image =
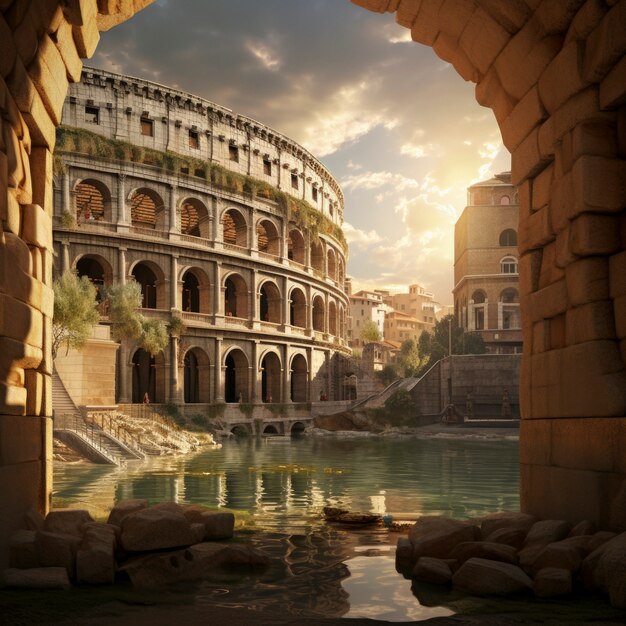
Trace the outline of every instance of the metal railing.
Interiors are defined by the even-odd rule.
[[[115,439],[115,442],[120,444],[127,449],[129,453],[138,458],[145,458],[141,438],[134,435],[116,421],[116,412],[89,412],[84,422],[89,425],[94,426]]]

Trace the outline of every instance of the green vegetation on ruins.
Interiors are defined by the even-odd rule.
[[[111,160],[128,161],[160,168],[171,174],[191,175],[203,179],[215,187],[242,194],[252,198],[257,197],[267,199],[276,203],[287,217],[292,222],[300,229],[307,232],[316,240],[323,234],[331,236],[347,251],[347,242],[341,227],[336,224],[307,202],[289,195],[270,184],[257,178],[233,172],[222,166],[205,160],[168,151],[164,152],[134,145],[128,142],[107,138],[87,130],[64,126],[57,129],[56,150],[57,156],[54,160],[55,175],[65,172],[65,166],[58,154],[63,152],[81,154]]]

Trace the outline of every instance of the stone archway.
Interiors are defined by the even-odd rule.
[[[452,64],[461,77],[476,83],[477,102],[494,110],[505,145],[512,154],[512,179],[519,189],[520,221],[518,234],[520,289],[524,347],[520,395],[522,418],[520,445],[522,509],[545,518],[588,519],[607,529],[626,530],[626,453],[626,147],[626,40],[623,26],[626,21],[626,2],[600,4],[591,1],[559,2],[494,2],[490,0],[350,0],[371,11],[395,13],[397,23],[410,29],[412,40],[432,47],[439,57]]]
[[[626,469],[623,463],[626,427],[626,131],[625,1],[603,4],[589,0],[497,3],[491,0],[351,0],[370,11],[393,12],[415,41],[429,45],[465,79],[476,83],[476,100],[494,110],[505,144],[512,153],[512,181],[519,186],[520,208],[519,236],[521,301],[525,347],[520,398],[523,417],[521,436],[522,509],[544,517],[589,518],[601,527],[625,529]],[[0,148],[0,268],[11,268],[11,272],[0,272],[0,286],[5,314],[0,327],[0,415],[4,437],[15,442],[10,457],[0,459],[2,492],[6,495],[0,518],[0,538],[21,524],[22,513],[35,503],[43,510],[50,504],[51,382],[50,320],[53,312],[50,271],[52,248],[52,151],[69,80],[79,80],[83,58],[93,55],[100,33],[131,17],[152,0],[41,2],[30,26],[39,43],[16,50],[20,23],[29,5],[28,0],[15,0],[0,12],[0,81],[3,142]],[[17,326],[3,321],[18,318],[26,323]]]

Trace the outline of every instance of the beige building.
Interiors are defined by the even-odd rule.
[[[455,226],[455,276],[454,299],[455,313],[464,329],[479,332],[486,343],[488,352],[504,354],[521,352],[522,338],[519,299],[519,288],[517,236],[519,213],[517,189],[511,183],[511,172],[504,172],[491,179],[472,186],[468,189],[468,204]]]
[[[434,294],[430,293],[422,286],[418,284],[411,284],[408,293],[394,294],[390,296],[391,304],[392,308],[396,311],[411,316],[419,321],[426,329],[430,330],[436,321],[436,312],[439,307],[438,303],[434,299]]]
[[[360,335],[364,325],[369,321],[375,324],[379,331],[381,338],[384,338],[385,328],[385,317],[388,307],[383,301],[383,297],[379,292],[375,291],[361,290],[349,296],[348,339],[349,343],[352,348],[360,348],[364,345]]]
[[[384,326],[385,330],[385,340],[392,342],[396,342],[400,344],[408,339],[413,339],[417,341],[424,330],[432,330],[433,324],[425,322],[411,315],[396,310],[392,310],[387,313]]]

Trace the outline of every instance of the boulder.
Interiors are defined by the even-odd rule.
[[[406,574],[410,572],[412,567],[413,561],[412,555],[413,553],[413,547],[408,537],[400,537],[397,542],[395,557],[395,564],[396,570],[400,573]]]
[[[409,531],[409,538],[413,547],[413,562],[423,556],[428,556],[442,559],[449,558],[450,553],[457,544],[477,540],[480,533],[478,528],[467,523],[446,518],[442,516],[425,516],[418,519]]]
[[[116,544],[116,538],[114,526],[93,523],[84,527],[85,534],[76,554],[76,572],[77,582],[91,584],[110,584],[114,583],[116,566],[114,557]]]
[[[22,569],[15,569],[15,568],[4,570],[2,577],[5,585],[9,587],[33,589],[69,589],[71,586],[66,568],[60,567],[46,567],[44,568]]]
[[[18,530],[11,535],[9,541],[9,563],[11,568],[25,569],[32,568],[36,568],[40,566],[36,544],[36,532],[29,530]]]
[[[324,514],[327,521],[337,523],[361,525],[373,524],[379,522],[383,519],[380,515],[361,512],[353,512],[333,507],[324,507]]]
[[[507,528],[501,528],[496,530],[486,537],[484,540],[491,543],[497,543],[513,547],[517,550],[521,549],[527,535],[527,531],[523,529]]]
[[[44,531],[57,534],[69,535],[80,538],[82,535],[82,526],[86,523],[94,521],[88,511],[84,510],[56,509],[52,509],[45,518],[44,527]]]
[[[164,501],[166,502],[161,502],[151,506],[150,508],[157,510],[161,510],[184,514],[185,505],[181,505],[175,502],[171,501]]]
[[[110,512],[107,522],[109,524],[115,525],[119,527],[121,525],[121,521],[128,515],[147,508],[148,504],[146,500],[142,499],[129,499],[127,500],[123,500],[117,503]]]
[[[412,577],[420,581],[435,584],[449,584],[452,579],[452,572],[448,563],[440,559],[429,557],[420,557],[415,566],[412,573]]]
[[[44,530],[44,518],[40,512],[35,508],[30,508],[24,516],[24,522],[26,530],[39,531]]]
[[[587,520],[583,520],[574,526],[570,532],[570,537],[585,535],[590,535],[594,534],[596,529],[594,525],[591,521]]]
[[[518,564],[517,552],[515,548],[502,544],[486,542],[464,542],[457,545],[450,554],[450,558],[457,560],[459,565],[461,565],[468,560],[475,557],[490,560],[510,563],[516,565]]]
[[[193,544],[195,544],[203,542],[205,537],[205,528],[204,524],[200,523],[191,523],[191,531],[194,539]]]
[[[572,576],[571,571],[564,569],[547,567],[538,571],[534,580],[534,591],[536,596],[542,598],[547,598],[556,596],[569,595],[572,591]]]
[[[538,545],[545,545],[559,541],[567,537],[570,531],[570,525],[566,522],[562,520],[542,520],[534,524],[528,532],[523,548]]]
[[[190,524],[182,513],[164,509],[160,509],[152,507],[129,514],[122,519],[120,539],[123,548],[130,552],[135,552],[174,548],[192,545],[194,541],[194,535]]]
[[[556,543],[560,545],[569,546],[575,548],[583,559],[589,552],[588,547],[591,536],[587,535],[574,535],[576,536],[571,536]]]
[[[497,512],[489,515],[483,518],[481,524],[481,530],[482,538],[485,539],[494,532],[501,529],[516,530],[520,530],[527,533],[533,525],[537,522],[537,518],[532,515],[523,513],[503,512]]]
[[[183,514],[190,523],[204,524],[205,533],[201,540],[222,540],[232,538],[234,531],[235,518],[233,513],[222,511],[216,511],[197,505],[190,505],[183,510]]]
[[[600,531],[592,535],[587,544],[586,549],[589,554],[593,552],[610,540],[617,536],[617,534],[613,532],[607,531]]]
[[[250,546],[239,544],[222,544],[215,542],[198,544],[182,550],[145,556],[133,560],[124,565],[121,569],[127,573],[134,586],[138,588],[157,588],[180,582],[188,582],[204,578],[210,570],[232,566],[265,566],[268,562],[267,557]]]
[[[70,577],[74,578],[75,568],[75,557],[80,539],[73,536],[42,531],[36,533],[35,541],[40,564],[46,567],[62,567],[66,569]]]
[[[626,532],[615,537],[602,545],[585,559],[581,571],[581,577],[586,588],[597,588],[601,589],[609,594],[612,605],[618,608],[626,608]]]
[[[462,588],[476,595],[506,595],[531,591],[533,587],[532,581],[522,569],[512,564],[478,558],[471,558],[462,565],[455,573],[452,580],[454,586]]]
[[[582,563],[582,558],[580,552],[576,547],[559,542],[546,545],[533,561],[530,567],[530,571],[534,574],[545,568],[556,569],[563,569],[575,574],[579,570]]]

